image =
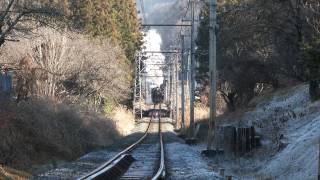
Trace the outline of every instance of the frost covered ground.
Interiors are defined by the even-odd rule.
[[[164,133],[165,150],[166,158],[166,167],[167,179],[178,180],[186,180],[184,179],[193,180],[208,180],[206,179],[214,180],[218,180],[222,179],[215,171],[214,173],[212,166],[206,161],[205,157],[201,156],[201,151],[197,149],[193,146],[186,145],[183,140],[179,138],[173,133],[173,129],[172,125],[167,124],[163,124],[162,129]]]
[[[309,98],[307,85],[300,85],[293,88],[280,91],[262,100],[258,101],[255,108],[240,115],[229,116],[224,120],[230,124],[241,124],[254,125],[262,137],[262,147],[241,157],[236,157],[232,155],[226,155],[222,157],[211,160],[211,163],[215,163],[226,169],[226,174],[232,175],[236,177],[235,179],[259,179],[308,180],[317,179],[317,175],[320,134],[320,101],[315,102],[311,102]]]
[[[166,145],[166,154],[168,154],[167,158],[168,168],[169,174],[168,179],[179,180],[189,179],[190,180],[209,180],[207,179],[216,180],[223,179],[216,174],[211,167],[200,154],[200,152],[189,146],[185,144],[176,142],[174,143],[170,143]]]

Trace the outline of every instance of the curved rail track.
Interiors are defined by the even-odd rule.
[[[150,119],[148,126],[142,137],[137,141],[116,155],[108,161],[92,171],[82,177],[78,178],[78,180],[105,179],[103,180],[112,179],[150,179],[154,180],[159,179],[163,179],[165,176],[165,160],[164,145],[162,137],[161,128],[161,120],[160,113],[155,117]],[[159,120],[155,123],[153,120],[155,119]],[[153,132],[157,129],[155,133]]]

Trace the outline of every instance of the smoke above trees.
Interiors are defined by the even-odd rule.
[[[180,19],[190,19],[190,8],[188,13],[187,11],[188,7],[188,0],[146,0],[140,1],[142,0],[137,0],[137,7],[140,12],[140,16],[143,20],[143,23],[154,24],[175,24],[182,23]],[[175,45],[175,40],[176,40],[181,29],[180,27],[151,27],[152,29],[156,29],[161,36],[162,40],[162,49],[167,50],[170,46]],[[143,2],[143,5],[140,3]]]

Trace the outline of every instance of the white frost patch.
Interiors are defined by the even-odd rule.
[[[258,104],[254,110],[247,112],[241,117],[233,122],[242,122],[249,125],[254,125],[262,136],[264,143],[263,147],[252,153],[251,156],[241,158],[245,166],[234,165],[236,161],[227,162],[225,161],[220,164],[231,171],[236,177],[245,176],[245,179],[255,179],[261,176],[261,179],[302,180],[317,179],[317,173],[319,153],[320,129],[320,101],[314,102],[310,101],[308,89],[308,85],[301,85],[281,94],[275,94],[269,101]],[[278,149],[281,138],[287,145],[282,149]],[[246,168],[250,170],[245,173],[237,172],[237,170]]]
[[[284,179],[282,180],[291,179],[295,179],[299,180],[306,179],[315,179],[317,175],[318,155],[319,149],[320,127],[320,117],[312,120],[306,125],[297,130],[292,137],[290,144],[282,151],[273,158],[267,165],[263,167],[261,171],[262,173],[272,175],[276,177],[276,179]]]
[[[303,107],[308,104],[309,100],[308,87],[307,85],[297,87],[294,91],[284,95],[280,96],[274,96],[270,101],[266,103],[262,103],[258,104],[256,109],[253,111],[246,114],[246,118],[252,119],[254,121],[268,120],[276,116],[280,113],[285,113],[282,111],[299,111],[304,110],[300,108]]]

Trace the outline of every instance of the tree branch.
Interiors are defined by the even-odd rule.
[[[22,17],[28,13],[22,13],[18,15],[11,25],[7,27],[8,28],[4,30],[0,35],[0,39],[4,39],[5,37],[8,33],[9,32],[11,31],[13,27],[17,24]]]
[[[15,0],[11,0],[9,4],[4,12],[4,13],[0,18],[0,23],[4,21],[5,18],[9,12]]]

